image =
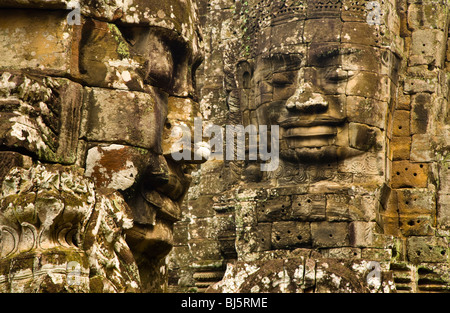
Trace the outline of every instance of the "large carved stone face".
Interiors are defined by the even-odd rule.
[[[7,174],[13,166],[37,168],[37,172],[47,171],[61,177],[60,169],[52,164],[59,164],[69,172],[84,168],[84,178],[74,175],[79,179],[95,183],[90,188],[90,196],[96,195],[97,212],[104,201],[113,205],[119,212],[114,221],[116,235],[125,237],[137,263],[156,263],[170,251],[173,239],[172,224],[181,217],[181,203],[190,183],[191,164],[171,159],[172,145],[171,129],[178,124],[191,126],[198,111],[193,82],[196,68],[201,61],[201,36],[197,27],[195,5],[189,1],[132,1],[126,4],[91,5],[91,1],[78,1],[75,7],[67,9],[67,1],[33,1],[27,2],[11,0],[4,4],[8,9],[1,9],[0,36],[3,43],[1,53],[8,56],[0,60],[0,143],[5,162],[0,175],[1,181],[15,181]],[[9,221],[6,208],[19,209],[10,200],[2,198],[1,225],[9,225],[11,232],[20,234],[24,222],[39,233],[50,232],[48,245],[37,244],[47,248],[59,245],[51,238],[59,236],[59,222],[69,223],[78,237],[77,242],[68,239],[69,246],[91,250],[92,242],[83,242],[80,224],[95,225],[95,217],[107,224],[103,218],[86,210],[73,209],[78,218],[60,217],[62,211],[55,212],[51,220],[47,220],[49,209],[32,208],[36,213]],[[58,193],[63,186],[56,183],[52,194],[46,195],[63,208],[67,206],[65,197]],[[68,15],[73,8],[73,14],[81,14],[76,26],[68,24]],[[6,248],[0,253],[2,257],[20,252],[15,243],[11,251]],[[124,248],[113,247],[120,258],[124,257]],[[125,215],[133,224],[119,222]],[[18,172],[13,175],[32,176]],[[37,182],[34,189],[43,187]],[[91,233],[95,238],[98,229]],[[36,192],[27,189],[30,195]]]
[[[254,110],[257,123],[261,125],[280,125],[280,153],[282,158],[296,162],[332,162],[379,149],[382,131],[386,129],[386,116],[391,98],[391,91],[395,83],[397,60],[391,48],[387,45],[382,47],[378,26],[370,25],[363,19],[347,21],[341,18],[340,10],[309,19],[302,17],[298,18],[298,11],[284,17],[282,9],[278,21],[272,21],[271,25],[259,25],[256,43],[253,48],[255,52],[253,81],[254,101],[250,108]],[[306,15],[314,8],[308,7]]]

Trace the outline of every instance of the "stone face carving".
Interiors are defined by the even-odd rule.
[[[319,291],[342,292],[372,292],[448,290],[449,279],[435,279],[447,265],[448,230],[446,185],[448,137],[449,58],[444,51],[448,51],[449,2],[313,0],[303,1],[254,1],[241,3],[201,1],[205,35],[213,43],[206,49],[205,66],[200,77],[203,95],[202,106],[215,124],[280,125],[280,163],[277,171],[259,172],[259,161],[208,162],[203,165],[187,199],[189,212],[175,228],[197,236],[192,240],[179,241],[173,254],[172,275],[179,275],[179,287],[218,292],[304,292]],[[199,236],[197,230],[207,218],[219,230],[217,236]],[[199,273],[225,271],[226,262],[228,266],[223,281],[199,279]],[[378,262],[381,281],[366,280],[371,274],[373,262]],[[209,245],[208,254],[193,248],[194,243]],[[220,179],[215,190],[210,187],[211,176]],[[340,277],[347,289],[333,282],[332,277]],[[234,252],[230,246],[234,226]],[[208,202],[213,210],[207,211],[203,206]],[[350,273],[339,266],[352,269]]]
[[[1,147],[0,250],[0,292],[135,292],[164,291],[167,284],[165,257],[173,245],[173,223],[181,218],[181,204],[190,182],[192,165],[171,160],[171,128],[181,123],[190,127],[199,111],[194,86],[195,71],[202,59],[202,37],[197,21],[196,3],[189,1],[142,1],[114,2],[99,5],[91,1],[12,1],[0,3],[0,20],[1,54],[5,56],[0,62],[0,143]]]

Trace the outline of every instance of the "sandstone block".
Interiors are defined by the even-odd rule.
[[[349,246],[348,223],[344,222],[311,222],[311,232],[312,242],[314,247],[336,247]]]
[[[418,94],[411,96],[411,134],[423,134],[427,132],[429,121],[429,109],[434,101],[431,95],[427,93],[418,93]]]
[[[272,228],[272,247],[276,249],[282,249],[293,248],[303,246],[309,246],[311,241],[311,232],[309,223],[303,222],[285,221],[287,222],[274,222]]]
[[[19,147],[39,156],[41,160],[66,164],[74,164],[77,155],[78,135],[82,102],[82,86],[67,79],[46,77],[34,77],[30,78],[26,75],[17,73],[3,72],[1,76],[4,82],[3,95],[0,99],[0,114],[4,122],[0,126],[0,142],[7,147]]]
[[[289,23],[284,23],[277,25],[272,26],[272,34],[280,34],[271,37],[271,46],[270,50],[272,54],[273,53],[291,52],[293,48],[289,49],[290,45],[297,48],[303,41],[303,36],[302,38],[304,24],[303,21],[294,21]]]
[[[79,73],[74,73],[75,77],[82,80],[88,85],[92,87],[99,87],[143,91],[144,87],[144,76],[147,72],[146,66],[146,61],[143,56],[138,54],[127,41],[119,28],[114,24],[109,23],[92,19],[87,19],[82,26],[82,33],[78,59],[79,65]]]
[[[450,194],[450,162],[446,161],[439,164],[439,180],[440,192],[443,194]]]
[[[412,66],[426,64],[424,65],[433,64],[440,65],[444,63],[445,57],[445,38],[445,34],[444,30],[434,29],[433,30],[427,29],[420,29],[412,32],[411,55],[409,59]]]
[[[333,18],[327,19],[309,19],[305,21],[303,36],[304,42],[306,43],[314,41],[315,42],[339,42],[340,38],[341,30],[344,23],[339,19]],[[327,29],[329,31],[324,32],[323,29]]]
[[[435,150],[433,147],[434,139],[428,134],[416,134],[412,136],[411,149],[410,159],[414,162],[431,162],[435,160]]]
[[[332,221],[346,221],[350,220],[350,196],[344,194],[337,193],[335,194],[326,194],[326,212],[327,220]]]
[[[444,262],[448,262],[448,241],[441,237],[419,236],[414,236],[407,239],[407,255],[410,262],[414,263],[431,262],[429,263]]]
[[[368,126],[364,124],[354,123],[349,123],[349,146],[359,150],[366,151],[375,146],[377,139],[377,129]]]
[[[434,192],[423,189],[397,189],[395,191],[397,195],[397,207],[399,214],[399,226],[401,231],[404,236],[419,236],[432,235],[434,231],[436,212],[435,196]]]
[[[270,199],[266,201],[260,203],[256,206],[258,222],[275,221],[289,219],[289,213],[291,209],[291,200],[289,196],[280,197],[275,199]]]
[[[161,134],[163,130],[163,124],[167,114],[163,99],[157,96],[155,92],[150,89],[150,93],[134,92],[96,88],[90,88],[86,87],[84,92],[85,106],[82,128],[82,133],[88,141],[93,141],[122,143],[151,150],[157,153],[161,154]]]
[[[411,138],[412,137],[409,136],[405,137],[393,137],[391,141],[390,151],[391,153],[390,157],[393,161],[404,160],[409,159],[411,150]]]
[[[423,188],[427,187],[428,179],[428,164],[424,163],[414,163],[407,161],[393,161],[392,164],[392,171],[391,184],[392,188],[409,188],[413,187],[418,188]]]
[[[221,256],[221,252],[219,242],[214,240],[198,239],[192,239],[189,243],[189,248],[194,260],[220,260]]]
[[[372,98],[368,98],[355,96],[348,96],[346,99],[347,116],[350,122],[360,123],[369,125],[377,127],[381,129],[386,129],[387,102],[378,101]]]
[[[352,43],[371,46],[375,46],[376,44],[375,39],[376,41],[376,33],[375,29],[366,23],[358,22],[347,22],[343,24],[342,32],[341,41],[345,43]]]
[[[449,194],[441,193],[443,194],[439,194],[437,201],[438,205],[437,214],[437,224],[439,228],[445,229],[449,229],[450,227],[450,196]]]
[[[173,236],[174,248],[176,247],[174,246],[187,246],[189,237],[188,222],[182,221],[180,221],[174,224],[174,238]]]
[[[354,247],[368,247],[372,246],[373,240],[373,231],[374,233],[376,222],[368,222],[356,221],[349,224],[349,238],[350,244]]]
[[[394,112],[393,121],[393,128],[392,132],[393,136],[410,136],[410,113],[409,111],[401,110],[397,110]]]
[[[361,252],[361,257],[362,259],[378,261],[387,261],[391,259],[392,257],[392,249],[388,249],[370,248],[363,248]]]
[[[294,219],[298,219],[304,221],[313,221],[324,220],[326,215],[326,200],[325,195],[321,194],[310,194],[306,195],[298,195],[294,197],[292,202],[291,217]]]
[[[368,72],[358,72],[354,77],[347,85],[345,90],[345,94],[349,96],[372,97],[377,100],[387,102],[389,101],[391,92],[390,87],[390,77],[376,73]]]
[[[445,4],[437,1],[430,1],[428,2],[418,3],[413,3],[409,4],[408,9],[408,24],[410,28],[414,30],[427,29],[436,29],[445,30]]]
[[[26,69],[43,72],[46,74],[63,76],[67,74],[73,74],[77,72],[78,66],[76,57],[79,38],[77,33],[80,29],[80,26],[71,27],[66,22],[67,13],[63,11],[21,10],[16,10],[2,9],[0,12],[0,41],[4,43],[0,48],[0,54],[3,56],[0,61],[0,69]]]
[[[434,220],[430,215],[410,214],[406,214],[399,217],[400,224],[400,229],[402,233],[405,237],[414,236],[430,236],[434,234],[433,224]]]
[[[267,251],[271,249],[272,243],[272,223],[258,223],[256,233],[257,249],[255,250],[260,251]]]
[[[420,78],[408,77],[406,78],[405,79],[404,88],[404,92],[407,94],[423,93],[424,92],[432,93],[436,92],[437,87],[438,83],[438,79],[433,77],[427,78]]]

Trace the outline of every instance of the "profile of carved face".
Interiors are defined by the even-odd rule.
[[[253,65],[243,63],[238,66],[238,75],[252,73],[251,84],[254,100],[244,106],[259,125],[280,125],[280,156],[287,160],[304,163],[331,162],[362,154],[368,151],[375,151],[380,148],[381,133],[386,129],[386,116],[391,98],[391,93],[396,83],[397,58],[392,49],[380,35],[383,31],[379,25],[369,25],[366,19],[364,3],[358,4],[339,1],[332,1],[332,5],[323,5],[321,1],[292,1],[287,4],[276,2],[269,5],[263,0],[256,5],[258,12],[255,19],[259,21],[253,30],[257,39],[250,44],[253,48]],[[350,14],[357,9],[357,13],[364,12],[359,17]],[[271,14],[266,16],[265,10]]]
[[[39,248],[54,248],[62,244],[76,249],[92,250],[93,241],[100,241],[99,224],[111,230],[100,245],[109,247],[123,261],[154,267],[170,250],[173,238],[172,226],[181,216],[181,203],[189,186],[192,164],[171,159],[172,145],[171,128],[177,125],[191,126],[199,110],[194,89],[194,73],[201,60],[201,35],[198,29],[195,4],[190,1],[135,1],[97,5],[88,0],[78,1],[73,7],[67,6],[67,1],[20,1],[10,0],[0,11],[0,38],[5,44],[0,49],[2,55],[9,55],[0,61],[0,140],[2,159],[0,178],[3,182],[0,217],[0,235],[13,246],[5,244],[0,252],[1,257]],[[38,236],[37,244],[20,248],[14,240],[26,233],[25,229]],[[68,200],[67,191],[80,192],[79,205]],[[68,13],[79,14],[79,23],[69,23]],[[37,205],[37,198],[52,205],[48,207]],[[116,245],[116,237],[127,238]],[[45,177],[38,181],[32,179],[36,175]],[[112,216],[110,221],[100,211]],[[78,188],[74,176],[82,188]],[[152,282],[147,282],[148,291]],[[124,251],[131,251],[131,257]]]

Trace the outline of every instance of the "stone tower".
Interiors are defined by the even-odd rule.
[[[212,123],[219,124],[279,126],[279,167],[272,171],[260,171],[264,160],[214,160],[206,162],[197,173],[187,199],[184,219],[175,225],[176,233],[181,234],[172,254],[172,282],[177,288],[226,292],[394,292],[447,291],[450,285],[448,273],[448,161],[449,31],[449,1],[389,1],[313,0],[263,1],[200,1],[200,9],[205,41],[205,61],[200,70],[199,83],[202,96],[201,108]],[[225,269],[224,279],[217,283]]]

